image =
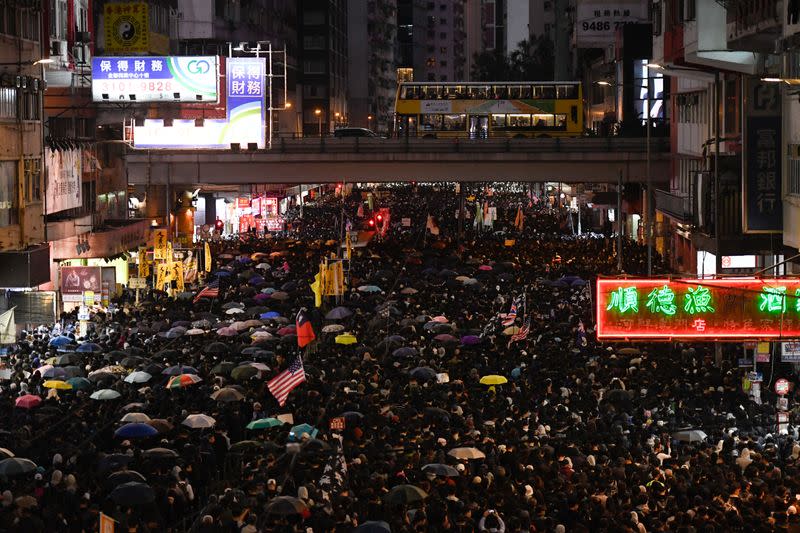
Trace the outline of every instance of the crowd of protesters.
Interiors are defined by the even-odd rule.
[[[23,334],[1,359],[0,421],[0,531],[97,532],[102,515],[115,522],[115,531],[155,532],[392,531],[520,532],[797,530],[800,519],[800,446],[793,435],[776,435],[771,397],[757,405],[744,392],[734,353],[716,366],[709,346],[667,343],[635,346],[597,343],[593,330],[591,283],[596,275],[617,273],[614,238],[601,235],[577,236],[574,215],[523,188],[459,190],[442,187],[400,186],[383,192],[352,189],[315,199],[289,213],[286,235],[268,237],[252,234],[218,240],[212,247],[214,265],[204,283],[219,282],[217,297],[149,292],[137,307],[129,293],[118,300],[115,312],[93,314],[86,337],[79,337],[76,312]],[[345,295],[327,297],[318,309],[310,285],[323,257],[341,256],[344,230],[374,230],[353,241]],[[300,358],[305,375],[281,407],[266,384]],[[644,273],[646,248],[626,240],[623,266],[628,273]],[[301,350],[293,325],[299,309],[307,308],[316,339]],[[391,219],[374,229],[367,223],[382,207]],[[491,225],[477,211],[495,208]],[[514,335],[530,316],[528,336]],[[506,316],[515,302],[517,319]]]

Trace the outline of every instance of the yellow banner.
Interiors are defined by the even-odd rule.
[[[104,7],[105,45],[105,53],[129,53],[133,52],[142,53],[149,52],[149,8],[147,2],[123,3],[115,3],[107,2]]]
[[[325,268],[325,295],[332,296],[339,296],[344,294],[344,280],[343,261],[337,261],[327,265]]]
[[[184,264],[180,261],[172,262],[171,277],[176,283],[176,289],[180,292],[184,292]]]
[[[160,263],[156,265],[156,290],[164,290],[165,285],[172,281],[172,271],[167,263]]]
[[[346,258],[349,262],[351,259],[352,253],[352,249],[351,236],[350,231],[346,232]]]
[[[154,255],[154,259],[159,260],[163,260],[167,258],[168,251],[167,230],[165,229],[157,229],[153,231]]]
[[[115,521],[110,517],[102,513],[100,513],[99,533],[115,533]]]
[[[314,294],[315,298],[315,307],[321,307],[322,303],[323,293],[322,281],[321,280],[322,277],[320,273],[315,274],[315,280],[310,286]]]
[[[209,244],[207,241],[204,245],[204,249],[205,257],[204,266],[205,272],[210,272],[211,268],[212,258]]]
[[[147,259],[147,249],[141,246],[138,250],[138,277],[142,278],[146,278],[150,275],[149,268],[149,263]]]

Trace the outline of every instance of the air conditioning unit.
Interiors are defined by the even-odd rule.
[[[89,65],[91,61],[91,55],[89,45],[85,44],[77,44],[73,46],[72,53],[73,58],[76,65],[81,66]]]
[[[53,59],[59,60],[65,63],[68,62],[68,51],[67,42],[64,40],[52,40],[51,43],[51,54],[50,54]]]

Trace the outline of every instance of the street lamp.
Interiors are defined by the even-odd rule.
[[[18,67],[27,66],[33,66],[40,65],[51,64],[55,62],[55,60],[51,58],[44,58],[32,61],[10,62],[0,62],[0,66],[20,66]]]
[[[372,130],[371,129],[371,124],[373,117],[370,113],[367,118],[368,122],[368,129]]]
[[[318,132],[320,137],[322,137],[322,110],[318,108],[314,109],[314,113],[318,118]]]

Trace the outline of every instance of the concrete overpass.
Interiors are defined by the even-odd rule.
[[[129,150],[125,157],[129,185],[189,187],[215,185],[326,183],[346,180],[352,182],[431,181],[552,181],[588,183],[616,183],[621,172],[625,182],[645,182],[648,149],[643,138],[547,138],[525,139],[427,139],[323,138],[317,139],[276,140],[271,150]],[[668,182],[669,138],[651,139],[650,152],[651,175],[655,182]]]

